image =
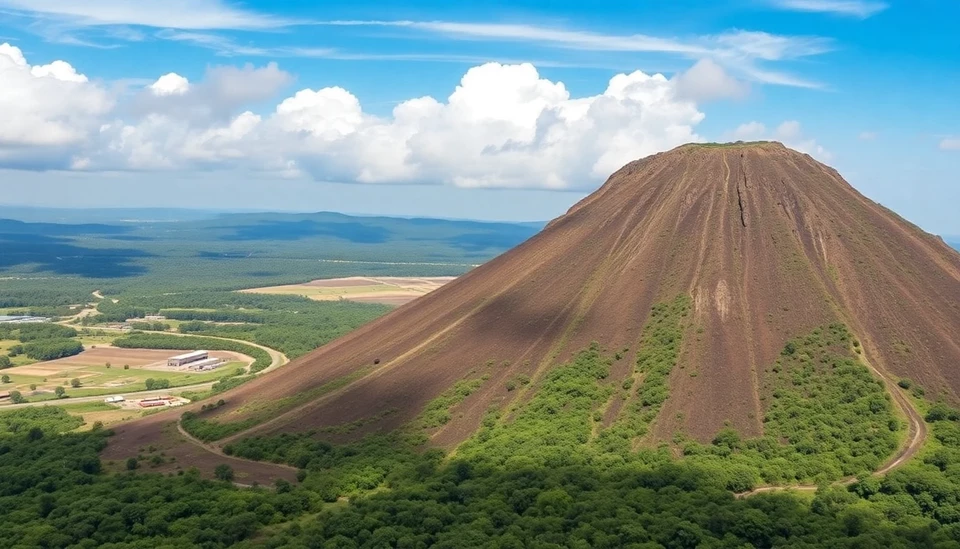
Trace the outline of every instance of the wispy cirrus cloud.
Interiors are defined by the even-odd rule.
[[[572,49],[600,51],[683,53],[693,55],[705,53],[705,49],[699,46],[668,38],[662,38],[642,34],[624,35],[611,35],[586,31],[557,29],[521,24],[477,23],[464,22],[424,21],[339,20],[320,22],[316,24],[335,26],[397,27],[430,32],[458,39],[534,42]]]
[[[592,51],[671,53],[696,56],[712,54],[722,50],[737,52],[764,59],[773,60],[789,59],[824,53],[832,49],[831,40],[820,37],[799,37],[775,35],[763,32],[734,30],[723,34],[702,36],[688,39],[659,37],[643,34],[620,35],[578,30],[552,28],[523,24],[471,23],[436,21],[418,21],[340,20],[313,23],[317,25],[387,27],[406,28],[440,34],[456,39],[469,40],[491,40],[535,43],[569,49]]]
[[[832,14],[836,15],[866,18],[886,10],[890,5],[884,2],[864,0],[772,0],[773,6],[784,10]]]
[[[244,44],[221,34],[165,29],[153,34],[157,38],[164,40],[183,42],[214,51],[220,57],[237,57],[250,56],[270,58],[307,58],[352,61],[382,61],[481,64],[492,61],[513,64],[528,62],[540,67],[595,68],[614,70],[626,70],[626,64],[606,63],[572,62],[543,59],[509,59],[499,56],[495,58],[481,55],[463,55],[448,53],[427,53],[419,52],[397,53],[361,52],[345,51],[335,48],[291,46],[271,47]]]
[[[19,21],[24,28],[49,42],[67,45],[100,48],[115,48],[129,42],[141,42],[149,36],[149,29],[163,29],[181,31],[271,31],[304,23],[302,21],[279,17],[242,8],[222,0],[139,0],[135,2],[126,0],[0,0],[0,11],[10,22]]]
[[[951,150],[960,151],[960,137],[948,137],[941,140],[938,147],[942,150]]]
[[[631,53],[657,53],[697,59],[710,58],[757,82],[779,85],[822,89],[822,84],[796,76],[762,67],[761,62],[788,61],[826,53],[833,49],[833,41],[827,38],[812,36],[786,36],[757,31],[733,30],[724,33],[683,38],[673,37],[660,37],[643,34],[619,35],[580,30],[553,28],[525,24],[473,23],[434,21],[335,20],[318,22],[313,24],[343,27],[375,27],[396,28],[437,35],[456,40],[511,42],[568,50]]]
[[[524,44],[541,49],[582,52],[583,56],[571,64],[566,54],[560,59],[530,59],[522,54],[511,60],[493,56],[501,62],[528,61],[541,66],[567,66],[623,69],[630,65],[630,54],[652,54],[687,60],[711,59],[747,80],[776,85],[822,89],[823,84],[766,65],[822,54],[834,48],[831,39],[813,36],[789,36],[735,29],[718,34],[680,37],[609,33],[573,28],[551,27],[532,24],[412,20],[296,20],[251,10],[230,0],[141,0],[135,3],[124,0],[0,0],[0,9],[28,20],[30,28],[50,41],[96,47],[116,47],[118,42],[143,41],[146,36],[184,42],[215,51],[219,56],[300,57],[325,59],[479,63],[492,59],[481,54],[465,55],[448,51],[424,53],[398,50],[365,52],[347,51],[336,47],[291,45],[275,46],[255,35],[256,40],[239,40],[234,31],[272,31],[294,26],[309,25],[348,27],[376,27],[406,30],[389,36],[393,40],[416,39],[426,35],[449,40]],[[613,61],[605,59],[600,62],[590,52],[615,52],[623,54]],[[785,2],[801,2],[814,0],[777,0]]]
[[[218,29],[245,30],[275,29],[298,24],[297,21],[245,9],[221,0],[139,0],[135,2],[124,0],[0,0],[0,7],[22,15],[56,21],[78,27],[115,26],[128,25],[159,28],[206,30]]]

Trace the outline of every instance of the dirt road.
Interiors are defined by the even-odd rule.
[[[176,426],[179,433],[194,445],[220,457],[236,461],[259,464],[264,463],[233,456],[229,456],[223,452],[220,448],[214,445],[206,443],[192,435],[184,429],[180,421],[177,421]],[[299,471],[294,467],[285,464],[273,463],[275,466],[293,471]]]

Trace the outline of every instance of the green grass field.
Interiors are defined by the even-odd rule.
[[[215,381],[246,366],[244,362],[234,361],[208,372],[183,372],[163,371],[135,368],[125,370],[121,367],[85,366],[62,370],[46,377],[11,373],[3,374],[10,376],[11,383],[0,385],[0,391],[18,390],[30,402],[57,400],[54,390],[58,385],[64,388],[66,397],[84,397],[146,390],[146,379],[168,379],[171,387],[179,387]],[[71,386],[71,379],[81,379],[81,386],[77,388]],[[30,389],[31,385],[36,385],[36,391]]]

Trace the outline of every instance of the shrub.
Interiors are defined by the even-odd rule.
[[[158,379],[148,378],[145,382],[146,390],[159,390],[166,389],[170,387],[170,381],[167,379]]]
[[[129,365],[127,364],[126,363],[123,367],[124,370],[129,370]]]
[[[1,383],[6,384],[11,382],[9,375],[2,375],[4,376],[0,377],[0,382],[3,382]]]
[[[12,367],[12,362],[8,356],[6,355],[0,355],[0,369]]]
[[[960,419],[960,412],[942,403],[935,403],[929,410],[925,417],[925,421],[932,423],[933,422],[946,420],[955,421]]]
[[[137,459],[133,457],[131,457],[126,460],[126,469],[130,471],[137,469],[139,465]]]
[[[26,400],[19,391],[14,390],[10,392],[10,399],[13,404],[21,404],[27,402]]]
[[[220,480],[225,481],[232,481],[234,478],[234,473],[233,468],[226,464],[220,464],[215,468],[214,473],[215,477]]]
[[[65,395],[65,389],[61,386],[57,386],[54,391],[57,398],[63,398]]]
[[[73,378],[70,382],[71,387],[76,388],[82,387],[81,386],[81,381],[77,378]]]
[[[907,378],[903,378],[898,381],[898,386],[904,389],[910,389],[913,384],[912,380],[911,380]]]

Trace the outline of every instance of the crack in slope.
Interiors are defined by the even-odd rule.
[[[740,181],[738,181],[737,188],[737,197],[741,223],[743,227],[747,227],[747,225],[744,207],[743,191],[741,189]],[[740,172],[744,190],[748,188],[747,178],[744,167],[743,156],[741,153]]]

